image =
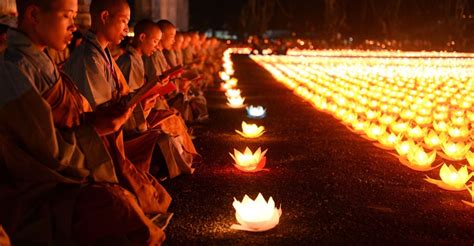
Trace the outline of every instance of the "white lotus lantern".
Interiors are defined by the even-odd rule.
[[[247,147],[243,153],[235,149],[234,150],[234,154],[230,153],[229,153],[235,162],[234,166],[238,169],[245,172],[256,172],[260,171],[264,168],[266,163],[266,159],[265,155],[267,151],[268,150],[266,150],[262,152],[260,147],[254,153]]]
[[[467,166],[463,166],[458,170],[452,165],[443,164],[440,170],[440,176],[441,180],[435,180],[428,177],[426,180],[431,183],[435,184],[444,189],[453,191],[457,191],[466,190],[465,185],[469,180],[473,174],[468,172]]]
[[[266,115],[266,109],[261,106],[255,106],[251,105],[251,106],[246,108],[248,117],[251,118],[256,119],[260,119],[265,117]]]
[[[232,108],[240,108],[244,106],[244,104],[245,98],[239,96],[237,97],[233,97],[227,98],[227,105]]]
[[[226,96],[226,97],[230,98],[235,97],[239,97],[241,94],[241,90],[239,89],[228,89],[225,94]]]
[[[223,72],[219,72],[219,74],[220,78],[224,81],[226,81],[230,80],[230,76],[225,72],[221,71]]]
[[[242,131],[236,130],[237,133],[246,138],[257,138],[263,135],[264,131],[265,133],[265,128],[262,126],[258,126],[255,124],[247,124],[244,120],[242,123]]]
[[[275,203],[272,197],[269,198],[268,202],[264,199],[263,195],[259,193],[255,200],[250,199],[246,194],[241,202],[234,198],[233,206],[236,212],[235,214],[238,224],[231,225],[231,229],[242,230],[246,231],[257,232],[266,231],[271,229],[278,225],[280,217],[282,213],[281,207],[276,209]]]

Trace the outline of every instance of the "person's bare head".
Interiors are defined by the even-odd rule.
[[[171,50],[175,41],[176,32],[176,28],[170,21],[166,20],[161,20],[157,22],[157,23],[160,28],[161,29],[163,34],[162,38],[160,42],[163,49]]]
[[[128,2],[125,0],[92,0],[90,7],[90,12],[92,21],[92,25],[91,29],[98,35],[103,36],[107,42],[118,44],[125,38],[128,32],[128,23],[130,20],[130,8]]]
[[[189,33],[184,33],[183,36],[183,40],[182,49],[183,49],[187,48],[190,44],[191,40],[191,35],[190,37]]]
[[[200,45],[200,38],[198,33],[196,32],[194,33],[192,33],[191,36],[191,44],[196,47]]]
[[[183,46],[184,37],[182,33],[177,33],[175,39],[174,48],[175,50],[179,50],[183,48],[182,46]]]
[[[74,22],[75,17],[77,16],[78,6],[77,0],[18,0],[16,1],[18,13],[18,29],[25,33],[31,39],[34,44],[42,49],[48,46],[57,50],[64,50],[71,41],[73,36],[73,33],[76,29]]]
[[[140,21],[135,25],[134,30],[135,35],[132,41],[132,45],[140,50],[143,55],[148,56],[152,55],[157,49],[157,46],[160,41],[162,37],[162,33],[158,25],[152,21],[147,19],[145,19]]]

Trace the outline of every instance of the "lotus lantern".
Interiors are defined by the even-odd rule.
[[[434,161],[436,157],[436,150],[433,151],[427,154],[421,146],[415,146],[417,147],[411,149],[407,154],[407,158],[410,164],[418,167],[425,168],[429,168]]]
[[[236,130],[237,133],[246,138],[257,138],[261,136],[265,131],[263,126],[258,126],[255,124],[247,124],[244,120],[242,123],[242,131]]]
[[[256,119],[260,119],[265,117],[266,115],[266,109],[261,106],[255,106],[251,105],[251,106],[246,108],[248,117],[251,118]]]
[[[426,180],[431,183],[435,184],[444,189],[453,191],[457,191],[466,190],[465,185],[469,180],[473,174],[468,172],[467,166],[463,166],[458,170],[452,165],[443,164],[440,170],[440,176],[441,180],[435,180],[428,177]]]
[[[254,172],[261,171],[264,167],[266,163],[266,159],[265,155],[267,151],[268,150],[266,150],[262,152],[260,147],[254,153],[247,147],[243,153],[235,149],[234,148],[234,153],[235,154],[229,153],[235,162],[234,166],[238,169],[242,171],[249,172]]]
[[[431,130],[430,130],[428,134],[424,137],[424,142],[427,148],[428,147],[430,149],[435,149],[439,148],[442,143],[443,142],[447,140],[447,136],[443,134],[438,135],[435,131]]]
[[[382,126],[375,124],[370,124],[365,130],[366,133],[369,138],[373,140],[377,140],[379,137],[385,133],[386,133],[386,128]]]
[[[470,151],[468,151],[465,156],[468,162],[471,167],[474,167],[474,153]]]
[[[400,143],[395,144],[395,148],[397,152],[400,156],[406,156],[412,149],[416,147],[416,146],[413,140],[409,139],[411,140],[404,141],[398,142]]]
[[[219,72],[219,74],[220,78],[224,81],[226,81],[230,80],[230,77],[226,72],[222,71],[223,72]]]
[[[275,227],[279,223],[279,219],[282,213],[281,207],[276,209],[275,203],[272,197],[269,198],[268,202],[264,199],[263,195],[259,193],[256,199],[252,200],[248,195],[245,195],[242,201],[238,201],[238,200],[234,198],[233,206],[236,212],[235,214],[238,224],[231,225],[231,229],[241,230],[255,232],[267,231]]]
[[[390,128],[394,133],[399,134],[405,133],[409,127],[409,126],[408,122],[395,122],[390,125]]]
[[[244,104],[245,98],[239,96],[237,97],[233,97],[227,98],[227,105],[232,108],[240,108],[244,106]]]
[[[226,97],[230,98],[235,97],[239,97],[241,94],[241,90],[239,89],[228,89],[225,94],[226,96]]]
[[[425,136],[425,130],[421,128],[417,125],[417,126],[413,128],[409,128],[407,132],[408,137],[414,139],[414,140],[422,138]]]
[[[471,146],[471,143],[467,144],[465,144],[461,142],[456,143],[454,142],[448,142],[448,141],[442,143],[441,147],[444,153],[444,155],[440,155],[445,159],[459,161],[465,159],[465,157]]]

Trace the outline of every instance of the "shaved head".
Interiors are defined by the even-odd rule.
[[[47,10],[46,11],[51,9],[52,5],[56,0],[16,0],[17,9],[18,15],[18,19],[21,23],[21,19],[22,20],[26,10],[28,7],[33,5],[38,7],[43,10]]]
[[[128,1],[124,0],[92,0],[90,7],[90,13],[92,17],[97,16],[99,16],[103,11],[107,11],[111,13],[112,14],[122,9],[124,6],[129,7]]]
[[[149,35],[153,30],[158,29],[161,31],[161,30],[157,24],[152,21],[148,19],[145,19],[141,20],[136,24],[134,28],[134,32],[135,36],[138,36],[143,33]]]
[[[164,32],[170,29],[176,29],[175,25],[168,20],[163,19],[159,21],[158,20],[157,24],[163,32]]]

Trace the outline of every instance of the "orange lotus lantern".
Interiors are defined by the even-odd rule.
[[[261,136],[265,132],[265,128],[262,126],[258,126],[255,124],[247,124],[244,120],[242,123],[242,131],[236,130],[237,133],[246,138],[257,138]]]
[[[281,207],[276,209],[275,203],[272,197],[269,198],[268,202],[264,199],[263,195],[259,193],[255,200],[250,199],[246,194],[241,202],[234,198],[233,206],[236,212],[235,214],[238,224],[231,225],[231,229],[241,230],[255,232],[267,231],[275,227],[279,223],[279,219],[282,213]]]
[[[239,108],[244,107],[244,104],[245,98],[243,98],[239,96],[235,97],[228,97],[227,100],[227,105],[232,108]]]
[[[459,161],[465,159],[465,156],[469,150],[471,146],[471,143],[467,144],[465,144],[461,142],[456,143],[454,142],[449,142],[447,141],[442,143],[441,147],[444,153],[445,154],[439,154],[444,158],[450,160]]]
[[[242,153],[234,148],[234,154],[230,153],[229,153],[235,162],[234,166],[238,169],[242,171],[249,172],[255,172],[260,171],[264,168],[266,163],[266,159],[265,155],[267,151],[268,150],[266,150],[262,152],[260,147],[254,153],[247,147],[243,153]]]
[[[453,191],[457,191],[466,190],[465,186],[473,174],[468,172],[467,166],[463,166],[458,170],[452,165],[448,166],[444,163],[440,170],[440,176],[441,180],[437,180],[427,177],[427,181],[431,183],[435,184],[439,187],[444,189]]]

